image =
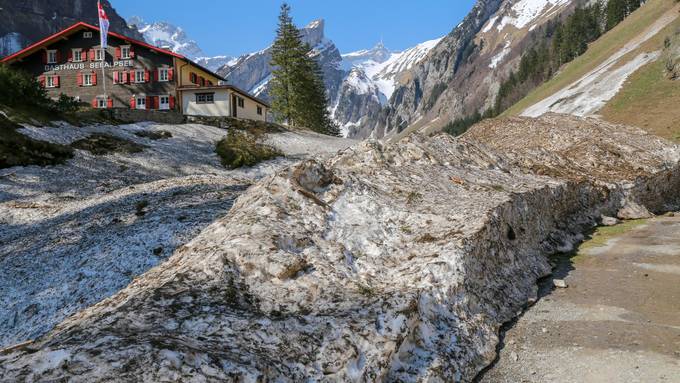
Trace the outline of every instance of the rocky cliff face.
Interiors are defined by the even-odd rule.
[[[183,29],[167,22],[158,22],[148,23],[138,16],[133,16],[127,21],[130,26],[138,30],[144,37],[145,41],[159,47],[166,47],[175,52],[186,56],[190,58],[203,57],[207,56],[199,46],[198,43],[187,36]]]
[[[413,135],[392,146],[371,140],[326,160],[304,162],[267,178],[250,188],[235,204],[231,211],[173,254],[166,262],[139,277],[117,295],[73,316],[36,342],[7,349],[0,353],[0,375],[8,380],[149,381],[197,379],[211,381],[469,381],[495,357],[499,327],[536,299],[536,279],[551,273],[546,254],[568,248],[603,215],[643,216],[677,206],[680,187],[680,148],[637,129],[549,114],[539,119],[514,119],[486,122],[458,139],[445,135],[429,138]]]
[[[226,55],[214,56],[207,56],[197,42],[189,37],[182,28],[167,22],[159,21],[149,23],[137,16],[133,16],[128,19],[128,24],[133,28],[139,31],[147,42],[156,46],[169,49],[174,52],[181,54],[193,60],[197,63],[211,70],[216,71],[220,68],[232,62],[234,58]]]
[[[269,100],[269,83],[272,69],[270,65],[271,57],[271,48],[269,47],[263,50],[240,57],[233,62],[220,68],[217,73],[225,77],[229,83],[248,91],[253,94],[266,100]],[[339,51],[332,41],[326,39],[324,32],[324,20],[316,20],[301,29],[302,40],[313,48],[313,54],[319,59],[330,98],[337,94],[343,75],[339,67],[342,59]]]
[[[434,47],[439,40],[432,40],[401,52],[391,52],[381,42],[373,48],[341,55],[337,47],[324,34],[324,20],[317,20],[301,29],[303,40],[314,48],[313,54],[318,58],[323,72],[332,116],[340,126],[346,136],[364,138],[373,134],[372,130],[364,128],[368,121],[376,121],[383,107],[400,81],[402,75],[426,56],[428,51]],[[270,48],[246,55],[225,65],[218,72],[227,78],[228,82],[267,100],[271,77],[271,68],[269,64],[271,59]]]
[[[366,122],[362,128],[378,136],[393,135],[410,126],[421,128],[440,127],[452,120],[481,111],[492,104],[501,81],[505,78],[518,62],[524,49],[540,36],[542,24],[573,8],[580,0],[479,0],[465,19],[429,53],[427,57],[411,69],[405,81],[397,88],[378,119]]]
[[[8,0],[0,0],[0,56],[5,56],[23,48],[30,44],[59,31],[79,21],[84,21],[94,25],[98,25],[97,0],[61,0],[57,1],[25,0],[20,1]],[[141,35],[135,30],[128,27],[124,19],[116,13],[108,0],[103,0],[102,4],[110,18],[111,30],[137,39],[142,39]]]

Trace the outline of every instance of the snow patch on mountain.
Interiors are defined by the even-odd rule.
[[[491,59],[491,63],[489,64],[489,68],[494,69],[503,61],[510,52],[511,50],[511,45],[512,41],[507,41],[505,45],[502,50]]]
[[[6,56],[15,53],[23,48],[22,41],[25,40],[22,35],[16,32],[10,32],[0,38],[0,57]]]
[[[495,25],[498,31],[502,31],[506,26],[511,25],[518,29],[522,29],[534,21],[537,17],[542,16],[546,17],[556,12],[563,6],[571,2],[573,0],[518,0],[511,8],[509,13],[500,18],[496,15],[490,19],[482,30],[483,33],[489,32]]]
[[[208,57],[195,40],[189,38],[182,28],[166,22],[159,22],[147,23],[140,17],[134,16],[128,19],[128,24],[135,27],[143,36],[146,41],[151,44],[183,55],[195,61],[200,65],[214,71],[223,66],[235,63],[234,57],[224,55]]]
[[[343,54],[343,68],[361,68],[368,78],[380,91],[386,100],[390,98],[395,89],[398,75],[410,69],[416,64],[426,57],[427,53],[441,41],[441,38],[432,40],[416,45],[416,46],[401,52],[391,52],[385,48],[382,42],[369,50],[364,50]]]

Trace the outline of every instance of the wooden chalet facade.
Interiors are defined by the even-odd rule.
[[[109,32],[107,50],[101,50],[99,28],[81,21],[68,28],[3,59],[0,63],[19,68],[34,75],[52,98],[64,94],[90,104],[96,108],[121,108],[186,111],[181,104],[183,89],[208,88],[218,85],[224,78],[193,62],[184,56],[113,32]],[[267,104],[238,89],[231,87],[262,107],[268,108]],[[101,77],[105,75],[105,85]],[[225,115],[234,114],[228,111]]]

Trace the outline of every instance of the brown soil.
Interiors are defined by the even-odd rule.
[[[680,382],[680,216],[653,219],[642,225],[622,232],[604,241],[593,240],[605,246],[593,246],[586,242],[576,257],[564,257],[555,270],[554,278],[564,279],[569,286],[565,289],[553,289],[553,279],[549,278],[542,285],[543,297],[518,320],[506,329],[499,359],[477,379],[481,382]]]

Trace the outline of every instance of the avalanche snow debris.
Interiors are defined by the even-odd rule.
[[[680,147],[639,130],[588,119],[548,115],[538,119],[515,118],[481,123],[459,138],[409,136],[393,146],[370,140],[327,159],[305,161],[264,178],[242,195],[225,217],[219,219],[157,267],[140,276],[118,294],[70,317],[31,345],[0,356],[0,375],[9,380],[160,381],[167,379],[295,381],[470,381],[495,358],[499,327],[537,297],[536,280],[552,272],[546,256],[593,225],[603,214],[611,216],[632,203],[657,213],[677,205],[680,188]],[[70,357],[66,368],[55,363]]]

